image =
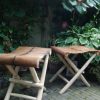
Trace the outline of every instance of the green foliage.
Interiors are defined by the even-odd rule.
[[[10,28],[8,27],[6,27],[5,23],[2,22],[0,25],[0,52],[4,52],[4,49],[6,45],[8,49],[8,46],[12,45],[10,43],[10,39],[9,35],[12,34],[10,32]]]
[[[20,45],[23,45],[24,44],[26,39],[27,39],[29,35],[25,33],[23,32],[25,31],[19,30],[15,29],[17,28],[12,27],[9,25],[8,25],[4,22],[3,21],[0,25],[0,53],[12,51],[13,49]]]
[[[39,21],[39,19],[40,18],[36,17],[37,15],[38,14],[34,12],[39,12],[35,8],[33,9],[32,10],[33,4],[37,4],[36,5],[35,7],[38,8],[37,6],[38,6],[38,2],[34,1],[34,2],[31,6],[31,2],[29,2],[29,5],[26,1],[22,0],[13,1],[11,0],[7,1],[9,0],[1,0],[0,3],[0,10],[1,14],[0,19],[0,53],[4,52],[8,52],[12,50],[20,45],[24,45],[28,42],[25,41],[29,38],[30,35],[33,31],[31,27],[34,27],[34,22]]]
[[[34,27],[37,23],[39,30],[42,32],[40,33],[45,33],[46,28],[45,26],[45,22],[48,20],[44,19],[48,17],[48,6],[46,1],[44,0],[40,0],[39,2],[36,0],[30,0],[32,1],[24,0],[16,0],[18,1],[12,0],[0,0],[0,10],[1,14],[0,19],[0,25],[3,22],[7,23],[6,24],[5,28],[9,27],[13,31],[12,33],[14,34],[10,34],[8,35],[9,32],[8,32],[2,35],[8,36],[8,39],[10,35],[12,39],[12,42],[10,38],[10,41],[11,45],[15,47],[14,45],[16,44],[19,45],[23,45],[26,41],[26,39],[31,35],[29,34],[33,34],[36,33]],[[2,52],[2,48],[0,51]],[[1,45],[3,44],[2,42]]]
[[[100,28],[95,28],[92,23],[87,23],[86,25],[81,27],[82,26],[77,26],[73,25],[70,29],[65,32],[60,33],[58,36],[57,40],[55,41],[56,45],[62,46],[73,45],[77,45],[77,44],[81,45],[85,45],[85,46],[94,48],[99,49],[100,47]]]
[[[65,9],[71,12],[74,10],[78,11],[80,14],[81,14],[87,11],[87,8],[93,7],[97,9],[98,9],[98,5],[100,5],[100,0],[63,0],[62,4],[64,8]]]

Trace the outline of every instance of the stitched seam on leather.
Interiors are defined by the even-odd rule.
[[[19,56],[28,54],[29,53],[35,48],[33,47],[27,52],[19,55]],[[18,56],[14,56],[13,61],[12,61],[14,66],[16,66],[16,62],[15,64],[16,58]]]

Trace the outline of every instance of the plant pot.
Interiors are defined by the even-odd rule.
[[[56,61],[50,61],[48,64],[48,72],[49,70],[50,74],[53,74],[57,72],[62,66],[63,65],[62,62],[56,62],[58,61],[54,62]]]

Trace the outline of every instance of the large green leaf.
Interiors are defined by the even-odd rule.
[[[82,7],[83,11],[86,12],[87,8],[83,6]]]
[[[92,33],[88,32],[81,35],[81,36],[85,38],[88,38],[92,35],[90,34]]]
[[[97,48],[99,48],[100,46],[100,41],[93,41],[92,44]]]
[[[71,9],[73,8],[67,5],[63,2],[62,4],[64,9],[70,11],[71,13],[73,9]]]
[[[82,2],[82,6],[86,8],[90,8],[89,7],[87,4],[83,3]]]
[[[66,44],[71,43],[73,42],[74,38],[72,37],[68,37],[65,41]]]
[[[100,0],[94,0],[94,2],[95,2],[99,5],[100,4]]]
[[[81,44],[87,44],[88,42],[89,41],[85,38],[81,37],[80,36],[79,41]]]
[[[94,6],[92,2],[91,1],[93,0],[86,0],[87,4],[91,7],[93,7]]]
[[[79,43],[77,38],[74,38],[73,41],[72,45],[73,44],[74,45],[78,45]]]
[[[56,38],[55,44],[59,44],[64,43],[64,40],[62,38],[58,38],[57,40]]]
[[[73,0],[69,0],[70,3],[72,3],[70,4],[74,6],[77,5],[77,1],[76,0],[72,1]]]
[[[77,5],[76,8],[77,11],[81,14],[84,12],[83,7],[81,5]]]
[[[63,0],[63,3],[62,4],[64,8],[65,9],[72,12],[73,10],[77,10],[80,14],[84,14],[82,13],[86,12],[87,8],[92,7],[96,7],[94,8],[99,9],[98,6],[100,4],[100,0],[85,0],[84,2],[84,0],[81,2],[79,4],[77,0]]]

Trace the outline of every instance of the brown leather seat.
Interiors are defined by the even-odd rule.
[[[27,66],[31,67],[35,66],[36,67],[37,66],[38,68],[39,61],[47,54],[51,54],[51,49],[38,47],[20,47],[18,48],[12,52],[10,53],[8,53],[0,54],[0,64],[7,65],[14,65]]]
[[[62,79],[64,82],[65,80],[66,85],[58,92],[61,94],[68,90],[73,83],[79,78],[84,82],[86,86],[90,87],[90,85],[87,81],[83,75],[84,70],[85,70],[97,55],[98,53],[98,55],[100,54],[100,50],[96,50],[92,48],[88,48],[84,46],[79,46],[75,45],[77,46],[62,47],[58,47],[54,46],[51,47],[52,49],[57,55],[60,61],[62,61],[64,65],[59,69],[56,73],[50,80],[50,82],[52,82],[58,77]],[[83,65],[79,70],[77,66],[76,65],[78,64],[74,64],[73,60],[74,59],[75,62],[77,59],[75,59],[76,55],[78,58],[77,54],[83,54],[86,53],[92,53],[92,55],[90,57]],[[70,80],[65,77],[61,74],[66,68],[67,68],[67,69],[73,76]],[[72,60],[69,56],[72,54],[74,54],[74,55]]]
[[[56,52],[57,53],[62,54],[60,55],[65,56],[67,54],[76,54],[90,52],[100,52],[100,50],[97,50],[92,48],[88,48],[84,46],[77,46],[76,44],[76,46],[62,47],[51,46],[52,50]]]

